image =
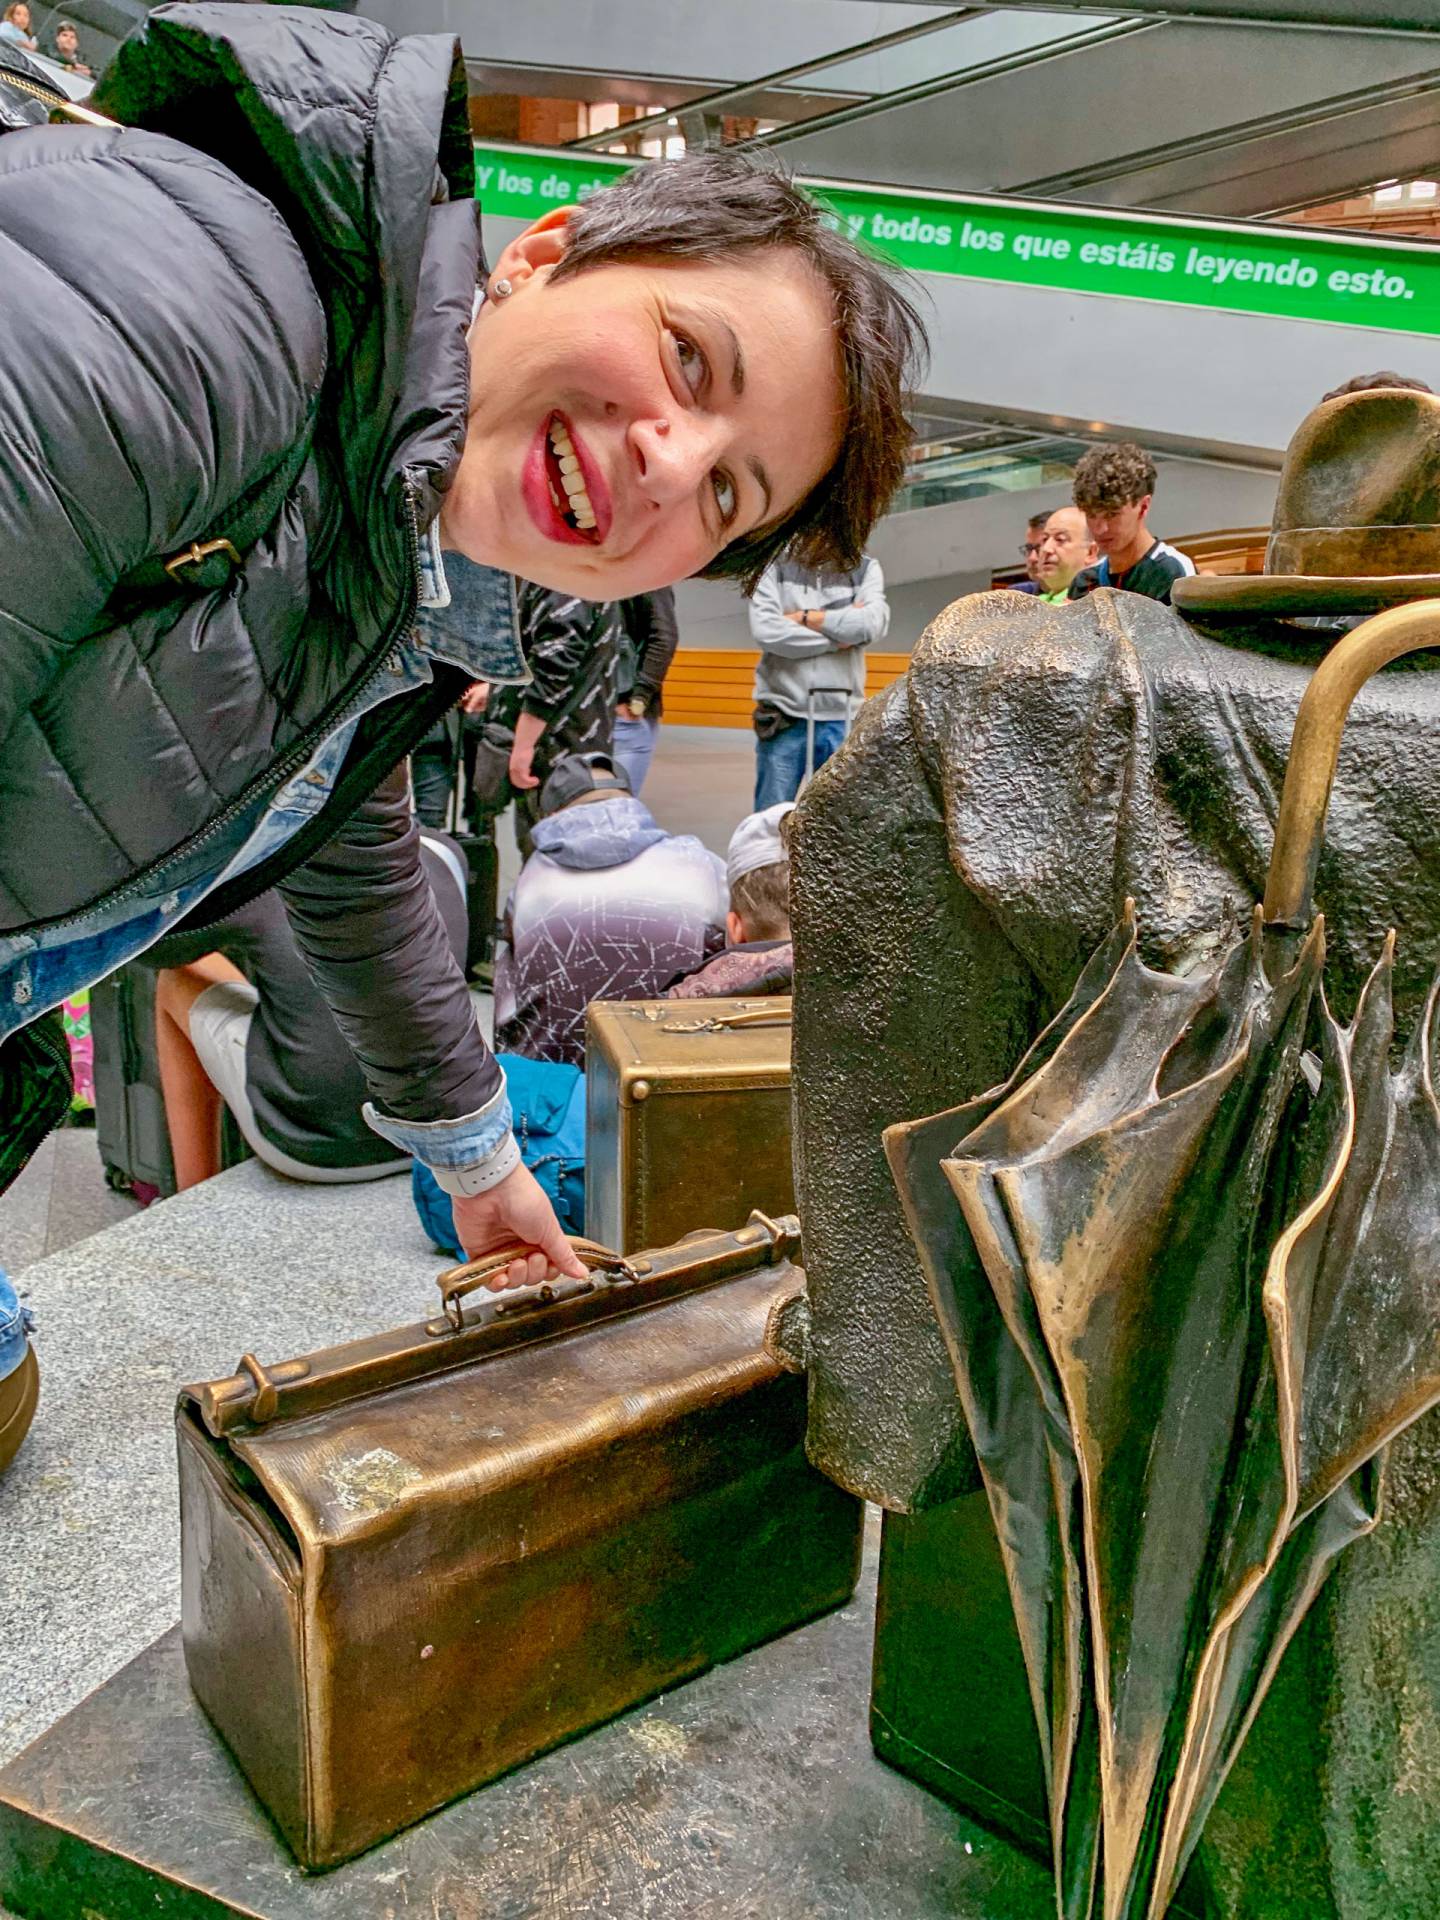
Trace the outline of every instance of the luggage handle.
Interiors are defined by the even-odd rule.
[[[702,1229],[669,1247],[630,1256],[625,1263],[640,1284],[608,1287],[591,1282],[566,1282],[519,1297],[509,1309],[483,1308],[464,1317],[458,1332],[449,1318],[437,1318],[266,1367],[249,1354],[233,1376],[181,1388],[180,1414],[198,1420],[214,1439],[240,1439],[362,1399],[382,1390],[402,1387],[534,1342],[577,1331],[613,1316],[657,1308],[760,1267],[777,1267],[799,1253],[799,1220],[789,1215],[773,1219],[754,1211],[737,1232]]]
[[[533,1252],[533,1247],[517,1242],[437,1275],[445,1319],[456,1333],[464,1329],[462,1298],[482,1287],[512,1262]],[[580,1237],[569,1242],[577,1255],[590,1271],[591,1279],[566,1287],[563,1297],[571,1298],[580,1292],[592,1290],[600,1278],[612,1284],[633,1284],[651,1269],[647,1261],[634,1263],[612,1250]],[[510,1308],[549,1303],[559,1296],[552,1282],[544,1282],[537,1294],[529,1294]],[[497,1311],[506,1311],[504,1300],[496,1300]]]
[[[792,1026],[792,1013],[764,1008],[742,1010],[733,1014],[700,1018],[688,1021],[676,1020],[660,1022],[658,1030],[664,1033],[714,1033],[752,1028]]]

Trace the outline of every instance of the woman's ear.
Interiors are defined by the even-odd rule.
[[[574,209],[571,205],[552,209],[505,246],[492,268],[489,283],[491,290],[499,280],[508,281],[512,290],[518,289],[541,269],[554,266],[563,256],[568,245],[568,224]]]

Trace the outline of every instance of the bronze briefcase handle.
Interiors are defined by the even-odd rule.
[[[597,1277],[589,1282],[564,1282],[519,1295],[497,1313],[475,1316],[456,1333],[459,1289],[483,1283],[484,1274],[529,1250],[517,1245],[441,1275],[441,1287],[456,1296],[443,1317],[268,1366],[247,1354],[234,1376],[181,1389],[181,1412],[196,1416],[215,1439],[244,1436],[285,1421],[303,1419],[437,1374],[547,1334],[588,1325],[610,1313],[666,1303],[764,1266],[778,1266],[800,1253],[799,1219],[753,1212],[739,1231],[698,1230],[669,1248],[640,1251],[626,1259],[590,1241],[574,1243]],[[800,1359],[798,1336],[786,1327],[786,1349]],[[614,1290],[603,1287],[601,1275],[622,1283]]]
[[[745,1010],[729,1015],[707,1017],[686,1021],[677,1020],[662,1022],[657,1030],[667,1033],[710,1033],[756,1027],[787,1026],[792,1024],[792,1013],[765,1008]]]
[[[453,1329],[459,1331],[463,1326],[463,1312],[460,1303],[465,1296],[485,1285],[489,1278],[502,1271],[514,1260],[535,1250],[519,1242],[495,1251],[476,1260],[443,1272],[437,1278],[446,1318]],[[641,1277],[638,1268],[619,1253],[582,1238],[570,1241],[574,1251],[595,1276],[623,1283],[633,1283]],[[538,1298],[544,1302],[554,1297],[547,1282],[541,1289]]]

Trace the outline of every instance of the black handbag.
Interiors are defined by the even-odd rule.
[[[515,741],[514,728],[503,723],[487,719],[481,728],[475,746],[474,764],[470,782],[471,793],[481,816],[492,818],[504,811],[514,794],[509,777],[509,764]]]

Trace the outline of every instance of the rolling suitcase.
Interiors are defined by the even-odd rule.
[[[429,1322],[268,1368],[247,1355],[235,1377],[183,1390],[177,1411],[181,1490],[183,1640],[191,1685],[305,1868],[331,1867],[524,1760],[847,1599],[858,1574],[862,1506],[809,1467],[804,1458],[805,1379],[767,1351],[766,1333],[801,1290],[797,1222],[756,1217],[737,1233],[704,1233],[628,1262],[579,1242],[597,1276],[588,1283],[558,1282],[535,1299],[463,1309],[459,1301],[507,1256],[440,1276],[446,1311]]]
[[[116,1191],[132,1192],[143,1205],[176,1192],[174,1168],[158,1062],[155,1008],[156,966],[133,961],[90,989],[96,1135],[107,1184]],[[221,1164],[225,1169],[250,1157],[250,1150],[228,1109],[221,1110]],[[192,937],[191,946],[204,951],[203,944]]]
[[[465,886],[469,932],[465,964],[466,977],[473,977],[493,966],[498,912],[499,856],[493,820],[487,832],[464,833],[456,832],[453,836],[464,857],[466,873]]]
[[[791,1149],[791,998],[777,995],[753,998],[712,998],[592,1003],[587,1012],[586,1043],[587,1109],[586,1230],[593,1238],[622,1250],[666,1244],[697,1225],[742,1218],[752,1209],[787,1215],[796,1207]]]
[[[90,1003],[94,1072],[96,1134],[107,1183],[116,1191],[134,1191],[142,1201],[175,1193],[175,1179],[156,1050],[154,996],[155,970],[131,963],[92,987]]]

